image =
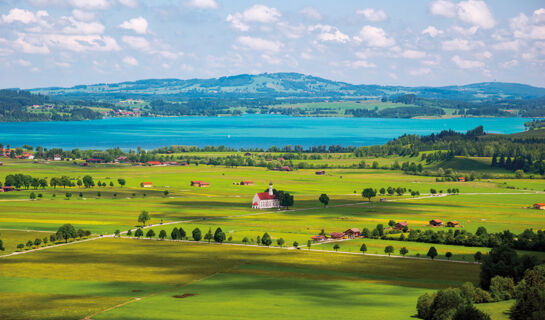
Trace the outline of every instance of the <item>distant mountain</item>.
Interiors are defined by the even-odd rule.
[[[244,74],[219,78],[182,80],[178,79],[152,79],[108,84],[80,85],[69,88],[53,87],[32,89],[31,92],[45,94],[55,97],[78,98],[108,98],[149,97],[157,96],[162,98],[175,97],[191,98],[204,97],[233,97],[262,98],[267,97],[276,98],[280,97],[333,98],[353,98],[358,97],[373,98],[386,96],[390,97],[403,94],[414,94],[424,98],[475,101],[506,99],[530,99],[545,96],[545,89],[522,84],[494,82],[478,83],[461,86],[431,87],[412,87],[368,85],[357,85],[296,73],[266,73],[255,75]]]

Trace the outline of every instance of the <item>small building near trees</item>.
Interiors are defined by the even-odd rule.
[[[449,227],[454,227],[452,228],[459,227],[459,223],[456,221],[451,221],[447,222],[446,226]]]
[[[351,239],[359,237],[361,234],[361,230],[358,228],[353,228],[346,230],[344,233],[347,237]]]
[[[541,210],[545,210],[545,203],[537,203],[533,205],[533,208],[536,209]]]
[[[407,221],[402,221],[404,222],[398,222],[394,225],[394,229],[397,230],[402,230],[406,228],[408,228],[408,224]]]
[[[149,188],[154,186],[153,185],[152,182],[141,182],[140,186],[145,188]]]
[[[208,182],[206,182],[198,180],[199,181],[191,181],[190,185],[192,186],[199,187],[209,187],[210,185],[210,183]]]
[[[441,220],[437,219],[434,219],[429,222],[430,227],[431,226],[438,227],[440,226],[443,226],[443,222]]]

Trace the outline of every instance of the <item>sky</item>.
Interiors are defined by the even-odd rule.
[[[429,86],[454,85],[489,81],[516,82],[545,87],[545,0],[496,0],[492,1],[472,0],[455,1],[445,0],[324,1],[296,0],[255,1],[229,0],[0,0],[0,88],[29,88],[115,82],[154,78],[208,78],[248,73],[297,72],[357,84]]]

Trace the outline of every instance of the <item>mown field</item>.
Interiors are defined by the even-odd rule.
[[[9,174],[19,173],[48,178],[65,175],[77,180],[89,174],[96,181],[107,182],[107,187],[61,187],[1,193],[0,237],[8,254],[15,250],[16,245],[55,232],[61,224],[70,223],[77,229],[91,230],[94,235],[111,235],[116,229],[126,231],[140,224],[136,219],[142,210],[149,211],[156,235],[164,228],[169,236],[173,227],[182,227],[188,235],[198,226],[203,234],[220,226],[233,244],[241,244],[244,236],[253,241],[267,231],[274,241],[283,237],[286,247],[298,242],[302,250],[198,243],[105,238],[12,256],[0,258],[0,319],[80,319],[88,315],[95,319],[174,319],[199,316],[246,319],[271,316],[306,319],[345,312],[368,315],[372,318],[408,319],[415,314],[416,297],[427,291],[477,280],[479,265],[468,263],[377,257],[370,254],[384,254],[384,246],[394,245],[396,256],[403,245],[409,250],[408,257],[424,257],[431,244],[423,243],[364,239],[341,241],[339,251],[357,253],[362,242],[366,243],[369,255],[322,252],[317,250],[333,251],[333,243],[313,244],[312,250],[306,250],[307,239],[321,232],[341,232],[353,227],[373,229],[379,223],[386,226],[389,220],[407,221],[411,229],[429,230],[428,220],[458,221],[464,230],[474,232],[482,225],[490,232],[508,230],[520,232],[527,228],[544,229],[545,213],[527,208],[537,202],[545,202],[545,181],[541,179],[486,179],[469,182],[436,182],[435,177],[407,175],[399,171],[374,169],[326,169],[326,175],[316,175],[314,169],[282,172],[253,167],[232,168],[203,165],[156,167],[105,164],[84,167],[68,162],[49,162],[39,163],[6,159],[0,169],[0,182]],[[287,210],[253,210],[250,205],[253,195],[266,189],[269,183],[294,195],[295,205]],[[378,188],[401,187],[421,192],[421,196],[382,196],[389,201],[379,202],[380,195],[369,202],[360,196],[363,188]],[[441,260],[447,251],[453,252],[453,259],[469,263],[476,251],[487,252],[488,248],[436,245]],[[429,197],[430,188],[445,191],[450,188],[460,188],[460,195]],[[190,187],[190,180],[210,181],[210,188]],[[324,207],[317,199],[323,192],[330,196],[329,206]],[[142,181],[152,181],[154,188],[140,188]],[[237,185],[242,180],[254,180],[254,186]],[[28,198],[31,192],[43,195],[35,201]],[[120,178],[127,180],[123,188],[116,182]],[[329,161],[357,160],[341,157]],[[532,252],[542,260],[544,254]]]

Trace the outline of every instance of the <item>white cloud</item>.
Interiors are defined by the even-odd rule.
[[[493,55],[492,54],[490,51],[482,51],[484,52],[477,53],[475,56],[480,59],[491,59]]]
[[[274,53],[279,51],[283,45],[281,42],[268,40],[256,37],[244,36],[240,36],[237,40],[238,43],[243,46],[254,50],[261,51],[272,52]]]
[[[138,64],[138,60],[131,56],[125,56],[122,61],[127,65],[132,66],[137,66]]]
[[[492,14],[487,5],[484,1],[476,0],[469,0],[465,1],[461,1],[458,5],[457,8],[457,14],[460,20],[487,29],[493,28],[495,25],[495,21]]]
[[[511,41],[506,41],[497,43],[492,46],[494,50],[511,51],[518,51],[520,47],[520,43],[518,40],[515,40]]]
[[[323,25],[319,24],[317,25],[311,26],[307,29],[311,32],[316,31],[320,32],[317,37],[319,41],[325,42],[332,41],[332,42],[345,43],[349,41],[350,37],[342,32],[337,28],[333,26],[327,25]]]
[[[322,16],[318,10],[313,7],[304,7],[300,12],[305,15],[313,19],[317,20],[321,20],[322,18]]]
[[[423,34],[427,34],[431,37],[433,38],[439,35],[445,33],[441,30],[440,30],[433,26],[429,26],[423,30],[422,31],[421,33]]]
[[[191,0],[187,2],[186,3],[187,6],[202,9],[216,9],[219,7],[217,2],[214,0]]]
[[[458,67],[462,69],[467,69],[482,68],[486,65],[484,63],[480,61],[470,60],[464,60],[457,55],[452,58],[452,60]]]
[[[376,65],[365,60],[357,60],[350,63],[350,66],[354,68],[375,68],[376,66]]]
[[[118,51],[121,49],[114,38],[108,36],[94,35],[74,35],[52,34],[44,34],[36,37],[35,41],[42,41],[46,45],[50,47],[57,47],[61,49],[78,52],[82,52],[95,51],[99,52]]]
[[[181,70],[187,72],[193,72],[194,70],[193,66],[186,64],[182,64],[180,67]]]
[[[372,8],[367,8],[365,9],[357,10],[356,13],[364,16],[366,20],[370,21],[375,22],[383,21],[387,19],[387,17],[386,13],[382,10],[376,10]]]
[[[81,10],[79,9],[74,9],[72,12],[73,17],[81,21],[91,21],[95,19],[95,13]]]
[[[282,60],[280,58],[272,56],[269,55],[264,53],[264,54],[261,55],[261,59],[268,63],[269,64],[273,65],[277,65],[281,64]]]
[[[545,39],[545,25],[541,24],[542,21],[545,20],[545,13],[542,13],[541,9],[534,11],[533,15],[529,17],[522,13],[515,17],[510,20],[510,27],[513,32],[513,35],[517,38],[524,39],[541,40]],[[545,9],[542,10],[545,12]]]
[[[17,62],[16,63],[22,66],[27,67],[31,66],[32,65],[31,62],[27,61],[28,60],[19,59],[15,61]]]
[[[55,66],[56,65],[59,67],[63,68],[67,68],[71,67],[71,64],[66,62],[55,62]]]
[[[110,3],[106,0],[69,0],[70,4],[77,8],[88,10],[103,10],[108,8]]]
[[[124,21],[121,25],[120,23],[119,27],[124,29],[131,30],[139,34],[143,34],[147,33],[148,27],[148,23],[146,19],[142,17],[137,17],[139,18],[134,18],[127,21]]]
[[[138,1],[139,0],[118,0],[120,4],[121,4],[127,7],[133,8],[137,8],[139,4]]]
[[[508,61],[506,61],[500,64],[501,67],[504,68],[509,68],[517,66],[519,63],[519,61],[515,59]]]
[[[22,22],[20,23],[27,24],[37,22],[37,18],[33,12],[22,9],[14,8],[9,11],[8,15],[2,15],[2,21],[5,23]]]
[[[360,31],[358,35],[353,38],[359,42],[365,42],[368,46],[375,47],[389,47],[394,45],[396,41],[392,38],[389,38],[384,30],[381,28],[365,25]]]
[[[462,35],[468,36],[473,35],[479,30],[479,26],[473,26],[466,29],[459,26],[454,26],[450,29],[453,31]]]
[[[408,49],[410,50],[406,50],[401,53],[401,57],[407,58],[410,59],[420,59],[426,57],[426,53],[422,51],[412,50]]]
[[[260,4],[256,4],[241,13],[237,12],[233,14],[229,14],[226,19],[226,21],[231,23],[232,27],[241,31],[248,31],[249,27],[248,23],[253,22],[266,24],[275,22],[281,17],[281,13],[275,8],[268,7]]]
[[[280,22],[275,26],[283,33],[289,38],[292,39],[296,39],[300,38],[304,35],[306,31],[306,27],[305,26],[301,24],[297,25],[290,25],[289,23],[285,22]]]
[[[421,68],[417,69],[413,69],[409,70],[409,74],[413,76],[419,76],[426,75],[431,73],[431,69],[429,68]]]
[[[122,36],[122,41],[134,49],[143,50],[148,50],[150,46],[149,42],[144,37],[128,36]]]
[[[470,0],[462,1],[456,4],[450,1],[442,0],[438,0],[430,3],[430,12],[435,15],[445,16],[451,18],[457,18],[464,22],[487,29],[493,28],[495,25],[495,20],[490,10],[485,2],[480,0]]]
[[[76,20],[70,17],[68,19],[72,26],[66,26],[63,30],[64,33],[73,34],[102,34],[106,28],[101,23],[95,22],[84,22]]]
[[[443,0],[438,0],[430,3],[429,8],[431,13],[435,15],[439,15],[449,17],[455,17],[456,15],[456,5],[453,3],[449,1]]]
[[[470,40],[457,38],[455,39],[443,41],[441,42],[442,48],[443,50],[448,51],[467,51],[471,50],[475,48],[484,46],[484,43],[480,41],[468,41]]]
[[[30,43],[26,41],[22,38],[21,37],[14,41],[16,46],[22,50],[23,52],[31,54],[47,54],[50,52],[48,47],[45,45],[35,45]]]

